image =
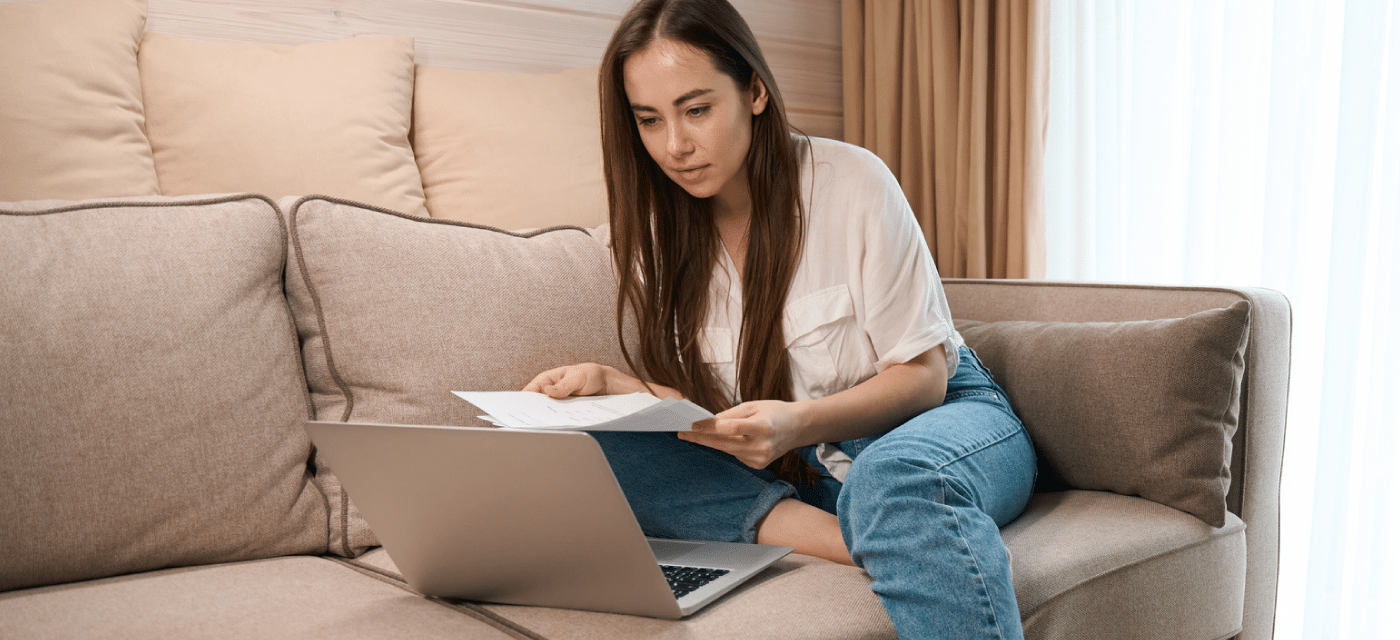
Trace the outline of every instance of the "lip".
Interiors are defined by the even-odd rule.
[[[709,164],[683,168],[672,168],[671,173],[672,179],[688,188],[704,182],[708,173]]]

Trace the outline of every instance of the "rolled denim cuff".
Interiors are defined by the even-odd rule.
[[[765,485],[763,491],[755,498],[743,519],[742,542],[751,543],[756,543],[757,528],[760,521],[767,516],[779,501],[797,495],[794,487],[786,482],[776,480]]]

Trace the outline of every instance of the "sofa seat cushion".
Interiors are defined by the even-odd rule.
[[[310,408],[294,330],[282,287],[287,233],[276,204],[258,195],[175,199],[157,197],[73,203],[36,201],[0,206],[0,435],[0,546],[8,555],[0,564],[0,591],[180,566],[325,551],[327,536],[327,504],[306,470],[312,449],[303,427]]]
[[[1023,515],[1001,531],[1013,559],[1013,580],[1028,639],[1124,637],[1123,629],[1132,629],[1134,639],[1227,638],[1240,629],[1244,593],[1245,525],[1231,513],[1226,527],[1212,528],[1192,516],[1145,499],[1106,492],[1075,490],[1035,495]],[[552,639],[703,637],[707,638],[893,638],[893,631],[863,571],[794,553],[748,585],[687,620],[673,622],[589,612],[493,604],[455,603],[460,609],[485,610],[527,631]],[[382,548],[375,548],[351,563],[401,582],[394,562]]]
[[[420,597],[386,581],[328,559],[310,556],[291,557],[165,570],[69,584],[0,593],[0,638],[127,638],[143,640],[205,637],[334,639],[339,638],[470,638],[482,640],[520,638],[505,627]]]
[[[1073,490],[1035,495],[1023,515],[1001,531],[1013,558],[1013,578],[1027,638],[1095,638],[1124,637],[1123,629],[1134,629],[1133,638],[1218,638],[1231,636],[1241,628],[1245,582],[1245,524],[1233,514],[1228,514],[1225,527],[1214,528],[1180,511],[1144,499],[1105,492]]]
[[[894,629],[878,599],[870,589],[870,579],[864,570],[794,553],[698,613],[679,621],[553,608],[459,602],[450,603],[463,611],[479,612],[509,623],[528,636],[560,640],[648,640],[674,638],[736,639],[895,639]],[[397,568],[383,548],[376,548],[349,562],[392,579],[398,579]]]

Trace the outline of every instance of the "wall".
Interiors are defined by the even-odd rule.
[[[597,64],[615,25],[633,0],[218,0],[149,0],[148,30],[193,39],[295,44],[370,35],[414,35],[419,63],[458,68],[543,73]],[[812,135],[840,138],[841,126],[840,0],[732,0],[754,31],[783,92],[793,124]]]

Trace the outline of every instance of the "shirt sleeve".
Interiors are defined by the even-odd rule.
[[[908,361],[940,344],[944,345],[949,377],[955,372],[961,341],[954,328],[939,276],[921,229],[896,179],[880,159],[865,151],[868,170],[864,215],[860,216],[862,242],[860,266],[860,280],[864,298],[865,330],[877,355],[876,371]]]

